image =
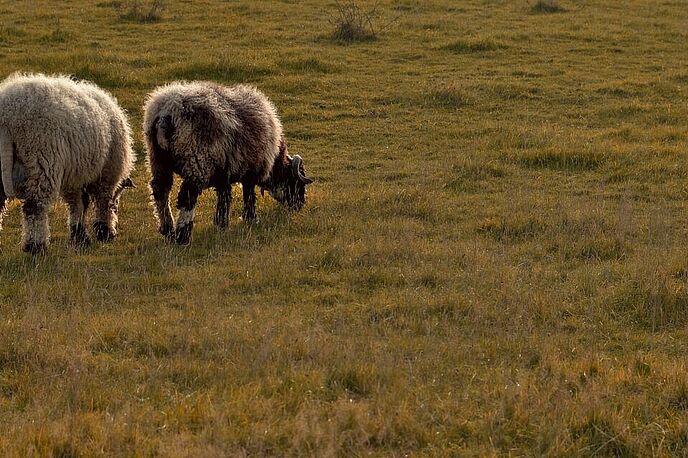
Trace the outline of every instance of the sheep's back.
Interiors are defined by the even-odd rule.
[[[105,161],[111,135],[110,116],[91,95],[76,83],[66,78],[53,78],[40,75],[12,76],[0,86],[0,123],[8,129],[16,148],[15,154],[26,167],[39,166],[48,172],[58,176],[49,177],[62,187],[77,187],[94,179],[99,175]]]
[[[173,138],[167,140],[174,144],[172,151],[177,161],[191,168],[204,170],[194,170],[193,174],[202,176],[207,180],[219,167],[234,177],[241,177],[251,172],[259,179],[264,179],[269,173],[279,149],[279,140],[282,134],[281,124],[273,106],[266,97],[255,88],[248,86],[227,87],[207,82],[184,83],[180,82],[161,87],[152,93],[146,104],[144,119],[144,133],[151,135],[152,122],[169,115],[174,127]]]
[[[264,94],[251,86],[239,85],[226,90],[226,96],[233,106],[238,126],[234,134],[230,160],[236,164],[235,173],[240,176],[247,174],[255,175],[261,181],[268,177],[279,151],[279,146],[282,135],[282,126],[274,106]]]
[[[119,173],[118,181],[123,178],[129,176],[134,166],[135,158],[133,151],[133,142],[130,127],[125,113],[118,103],[116,99],[108,93],[95,85],[85,82],[78,85],[93,98],[98,104],[105,114],[104,123],[109,121],[110,129],[110,134],[108,140],[108,159],[110,166],[118,169]]]

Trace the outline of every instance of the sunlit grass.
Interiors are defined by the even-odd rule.
[[[77,251],[67,247],[66,208],[57,203],[51,214],[52,243],[48,256],[33,259],[20,252],[20,208],[12,201],[0,234],[0,448],[5,456],[305,456],[681,455],[686,453],[688,266],[685,255],[688,169],[688,74],[685,68],[685,27],[688,11],[681,2],[515,2],[493,1],[379,2],[376,39],[347,43],[332,39],[334,6],[319,2],[208,2],[166,2],[155,20],[124,16],[136,2],[22,2],[0,5],[0,76],[19,70],[69,74],[94,81],[112,92],[129,113],[137,142],[136,189],[123,195],[119,239]],[[314,182],[302,212],[290,215],[267,196],[258,198],[258,224],[249,226],[241,222],[241,189],[235,187],[230,228],[220,233],[212,225],[214,192],[201,195],[192,246],[169,246],[156,232],[141,139],[142,103],[152,87],[177,79],[205,79],[256,84],[271,97],[282,116],[291,151],[302,155]],[[142,1],[137,11],[144,15],[155,2]]]

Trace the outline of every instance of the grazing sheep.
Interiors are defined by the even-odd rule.
[[[70,241],[77,245],[89,244],[89,238],[85,229],[85,214],[91,198],[95,201],[96,213],[93,228],[97,239],[103,241],[111,240],[116,234],[118,204],[122,190],[133,185],[128,178],[134,163],[130,130],[126,116],[113,97],[93,84],[74,81],[67,77],[36,74],[12,74],[0,84],[0,161],[2,184],[0,188],[0,210],[4,210],[7,198],[17,197],[23,201],[23,250],[35,254],[46,250],[49,240],[48,210],[51,203],[58,195],[62,196],[69,208]]]
[[[214,187],[218,196],[214,222],[221,229],[228,225],[232,183],[242,183],[244,204],[243,219],[248,222],[255,220],[255,186],[268,191],[276,200],[294,210],[298,210],[305,204],[305,187],[313,181],[306,177],[302,157],[289,157],[280,122],[272,102],[254,87],[242,85],[228,87],[209,82],[178,82],[157,88],[146,101],[143,125],[152,177],[150,184],[160,233],[180,244],[189,244],[193,225],[194,209],[198,197],[205,188]],[[183,177],[177,201],[178,215],[176,230],[170,208],[169,197],[173,181],[173,172]]]

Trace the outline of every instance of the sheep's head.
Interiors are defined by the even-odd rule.
[[[286,168],[283,173],[278,176],[273,176],[266,188],[271,195],[279,202],[293,210],[300,210],[305,203],[306,191],[306,186],[314,181],[305,175],[305,169],[303,160],[298,154],[293,157],[287,156],[287,161]]]

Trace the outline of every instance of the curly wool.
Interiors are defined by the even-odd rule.
[[[125,115],[117,103],[108,93],[88,82],[77,82],[63,76],[48,76],[40,74],[14,74],[5,79],[0,86],[0,127],[5,145],[9,142],[13,143],[14,163],[13,175],[17,174],[17,163],[24,167],[23,176],[14,176],[10,183],[4,180],[9,176],[3,160],[3,183],[8,197],[36,194],[41,197],[55,197],[61,189],[79,189],[88,184],[98,181],[114,186],[131,173],[134,162],[130,129]],[[2,159],[8,156],[7,149],[3,147]]]
[[[94,198],[96,206],[96,234],[100,240],[110,239],[116,234],[117,212],[121,182],[130,175],[135,160],[130,129],[126,116],[113,97],[92,83],[72,80],[68,77],[17,73],[6,78],[0,85],[0,163],[2,182],[0,193],[0,210],[4,209],[5,200],[9,197],[24,199],[24,250],[44,249],[48,242],[47,208],[52,200],[61,194],[70,208],[70,223],[73,238],[87,243],[87,237],[83,229],[85,212],[88,202],[84,193]]]
[[[282,134],[282,126],[274,106],[265,95],[252,86],[242,85],[228,87],[209,82],[176,82],[156,89],[146,101],[143,127],[150,152],[153,139],[165,150],[172,150],[182,178],[193,180],[200,187],[207,187],[214,174],[219,170],[227,171],[231,177],[240,178],[249,174],[255,176],[259,182],[267,179],[278,156]],[[168,138],[163,129],[158,129],[155,124],[162,119],[170,120],[173,138]]]

